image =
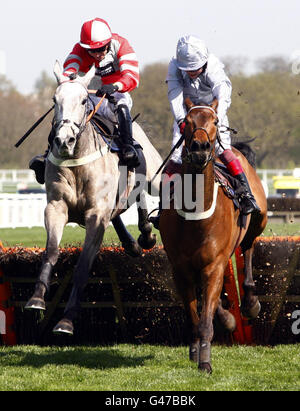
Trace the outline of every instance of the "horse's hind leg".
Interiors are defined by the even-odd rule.
[[[242,242],[242,249],[244,256],[244,272],[245,278],[243,283],[244,295],[241,304],[241,310],[243,315],[248,318],[252,319],[256,318],[260,311],[261,307],[257,295],[255,295],[255,284],[253,279],[252,270],[252,259],[254,248],[253,244],[251,248],[244,247]]]
[[[147,250],[153,248],[156,243],[156,235],[152,233],[152,224],[149,222],[148,217],[147,203],[146,202],[145,193],[144,191],[139,194],[137,198],[138,220],[138,226],[141,233],[138,239],[138,243],[142,248]]]
[[[112,223],[126,253],[127,254],[132,257],[136,257],[141,255],[142,253],[142,248],[138,245],[137,241],[133,238],[126,228],[120,216],[118,216],[113,219],[112,218]]]
[[[261,308],[257,295],[255,295],[255,284],[253,279],[252,268],[252,258],[254,250],[254,242],[256,237],[261,234],[265,227],[267,222],[267,217],[266,212],[258,214],[259,213],[252,214],[249,226],[246,234],[241,244],[242,251],[244,256],[244,273],[245,277],[243,285],[244,295],[241,304],[241,310],[244,316],[250,319],[256,318],[259,313]],[[263,209],[263,204],[259,206]]]
[[[26,309],[34,309],[45,310],[44,294],[49,290],[51,274],[54,266],[56,264],[59,254],[58,247],[62,237],[64,227],[67,221],[67,210],[64,203],[58,204],[54,207],[52,203],[49,203],[45,210],[45,224],[47,232],[47,241],[45,253],[43,258],[41,271],[37,280],[34,293],[25,306]]]
[[[219,320],[223,326],[227,331],[232,332],[236,329],[236,321],[234,316],[226,309],[222,306],[222,299],[220,298],[216,313],[217,316]]]

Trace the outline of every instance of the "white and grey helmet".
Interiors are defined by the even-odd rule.
[[[204,66],[207,62],[209,54],[208,50],[203,40],[191,35],[187,35],[180,38],[177,44],[176,55],[177,64],[179,69],[186,71],[194,71],[199,69]]]

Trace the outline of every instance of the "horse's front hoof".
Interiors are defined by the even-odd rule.
[[[141,234],[138,239],[138,243],[142,249],[147,250],[151,249],[155,246],[156,242],[156,234],[153,234],[147,238],[145,237]]]
[[[72,321],[71,321],[67,319],[63,319],[54,327],[53,332],[53,333],[57,334],[72,335],[73,335],[74,328],[73,325]]]
[[[256,299],[256,301],[251,305],[243,305],[242,303],[242,315],[248,319],[255,319],[258,315],[261,309],[261,305],[258,299]]]
[[[205,363],[200,363],[198,367],[199,370],[205,372],[209,374],[212,374],[212,368],[210,364],[211,363],[203,362]]]
[[[138,257],[142,255],[143,251],[142,249],[136,241],[134,242],[122,243],[122,245],[126,254],[132,257]]]
[[[37,297],[32,297],[26,304],[24,308],[28,310],[46,310],[46,307],[44,299]]]

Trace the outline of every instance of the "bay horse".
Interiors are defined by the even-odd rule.
[[[95,73],[94,66],[82,77],[68,79],[63,74],[60,64],[56,62],[54,71],[58,84],[54,97],[55,109],[53,127],[55,135],[54,142],[46,160],[45,179],[47,198],[47,205],[45,211],[45,225],[47,233],[47,242],[40,273],[37,280],[34,293],[24,308],[45,310],[45,293],[49,291],[51,274],[59,256],[58,247],[62,237],[64,226],[69,222],[74,222],[86,227],[86,233],[82,251],[74,271],[73,287],[61,321],[54,328],[53,332],[60,333],[73,334],[73,321],[80,309],[80,302],[92,264],[99,249],[107,226],[112,221],[123,244],[129,254],[137,255],[144,249],[149,249],[154,246],[156,238],[152,232],[152,226],[147,219],[148,213],[145,198],[145,190],[150,190],[150,195],[159,196],[159,178],[156,184],[154,176],[162,161],[160,156],[138,124],[133,122],[133,136],[143,149],[141,154],[144,158],[144,171],[141,175],[120,165],[118,154],[110,150],[104,140],[100,138],[91,123],[87,121],[89,108],[88,103],[88,86]],[[140,235],[137,243],[127,231],[119,215],[125,210],[124,203],[131,204],[137,199]]]
[[[231,313],[223,308],[220,297],[222,292],[224,271],[235,248],[241,245],[244,257],[245,266],[244,270],[245,280],[243,284],[244,292],[241,308],[244,315],[249,318],[255,318],[259,313],[260,305],[255,292],[252,274],[252,257],[255,238],[263,232],[267,222],[267,204],[265,194],[259,178],[254,169],[240,151],[232,148],[240,161],[261,211],[247,216],[243,226],[241,226],[239,209],[234,207],[233,201],[226,196],[222,188],[216,183],[214,170],[215,154],[214,146],[217,134],[217,109],[218,101],[214,100],[211,106],[194,106],[190,99],[186,99],[185,104],[187,109],[185,133],[184,138],[185,144],[182,155],[182,176],[191,175],[191,193],[196,199],[196,175],[203,174],[204,182],[203,197],[204,203],[203,212],[191,212],[184,206],[176,208],[174,200],[171,201],[169,209],[162,209],[159,227],[164,247],[172,267],[175,285],[184,305],[190,327],[191,338],[190,349],[190,359],[198,363],[198,369],[211,373],[211,343],[213,336],[213,319],[216,312],[227,329],[233,332],[235,321]],[[201,312],[198,316],[196,289],[199,284],[202,290],[201,305]]]

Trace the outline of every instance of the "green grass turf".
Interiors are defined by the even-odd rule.
[[[108,347],[50,347],[28,346],[0,347],[0,390],[5,391],[10,390],[14,391],[19,390],[31,391],[46,390],[61,390],[72,391],[76,390],[119,391],[229,391],[241,390],[246,391],[264,391],[268,390],[291,391],[300,391],[299,349],[297,345],[279,345],[275,347],[225,346],[212,345],[212,358],[213,374],[210,376],[198,371],[197,365],[188,361],[188,347],[174,347],[124,344]]]
[[[0,229],[0,239],[5,247],[11,247],[18,246],[29,247],[45,247],[46,241],[46,230],[42,227],[34,227],[31,228]],[[269,223],[263,233],[264,236],[300,236],[300,223],[287,224]],[[60,246],[64,247],[72,245],[75,246],[79,246],[83,244],[85,234],[85,230],[78,226],[75,227],[67,226],[64,231],[63,237]],[[112,226],[109,226],[105,233],[103,244],[103,246],[120,245],[120,242]],[[127,226],[129,232],[137,239],[140,233],[137,226]],[[153,228],[153,232],[157,234],[157,244],[161,244],[161,240],[159,232]]]

